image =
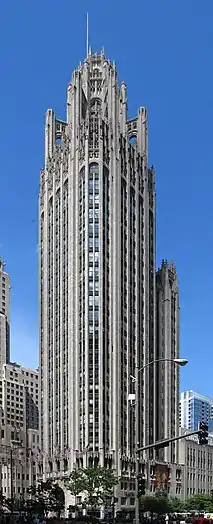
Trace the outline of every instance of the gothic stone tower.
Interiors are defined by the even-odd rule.
[[[73,73],[67,96],[67,121],[59,120],[52,110],[47,110],[45,132],[45,165],[40,177],[39,215],[40,223],[39,259],[40,277],[40,421],[41,443],[44,459],[44,471],[61,473],[78,465],[98,463],[111,465],[121,476],[123,470],[134,468],[136,442],[152,442],[154,437],[154,368],[150,369],[140,379],[140,435],[135,435],[135,409],[128,401],[128,393],[134,393],[135,386],[129,376],[134,375],[136,362],[141,366],[155,357],[155,197],[154,170],[148,168],[148,137],[146,109],[140,108],[136,118],[127,120],[127,96],[125,83],[118,85],[116,67],[103,55],[91,54]]]

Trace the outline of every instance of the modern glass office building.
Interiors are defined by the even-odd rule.
[[[207,397],[193,391],[189,390],[181,393],[180,404],[180,426],[187,429],[192,430],[196,430],[198,426],[199,422],[209,423],[213,413],[213,398]]]

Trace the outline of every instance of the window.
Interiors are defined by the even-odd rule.
[[[92,174],[96,175],[95,179],[99,173],[99,165],[96,163],[92,163],[91,165],[90,163],[89,172],[91,174]]]

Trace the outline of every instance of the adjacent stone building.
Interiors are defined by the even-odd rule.
[[[208,445],[204,446],[199,445],[197,436],[187,437],[187,430],[181,430],[186,434],[186,438],[181,440],[179,444],[179,453],[180,461],[183,466],[184,477],[183,481],[182,498],[185,499],[199,493],[208,494],[212,494],[213,490],[213,438],[210,436],[208,440]]]
[[[11,498],[11,470],[13,477],[12,486],[15,497],[22,495],[27,496],[27,488],[36,483],[36,476],[38,467],[39,449],[39,435],[38,426],[39,422],[38,407],[38,371],[24,368],[14,362],[3,366],[0,382],[1,433],[0,446],[0,456],[2,487],[3,493],[7,498]]]
[[[0,259],[0,486],[5,497],[11,498],[11,488],[15,499],[21,495],[27,496],[27,489],[36,482],[40,454],[39,445],[39,388],[38,371],[25,368],[16,363],[10,362],[10,280],[8,275],[4,269],[4,263]]]

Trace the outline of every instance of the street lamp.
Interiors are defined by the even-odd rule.
[[[149,362],[140,368],[136,363],[136,373],[135,377],[131,375],[130,376],[133,382],[136,382],[135,393],[135,399],[136,421],[136,438],[138,438],[139,430],[139,404],[138,377],[140,372],[144,372],[145,369],[150,366],[160,362],[169,362],[173,363],[182,367],[188,363],[188,359],[178,358],[173,359],[167,358],[159,358]],[[139,508],[138,487],[139,465],[139,460],[136,452],[136,481],[135,485],[136,489],[135,514],[135,524],[139,524]],[[135,444],[139,447],[139,441]]]
[[[183,358],[179,358],[181,359],[173,359],[173,362],[181,366],[182,367],[183,367],[188,364],[188,360]]]

